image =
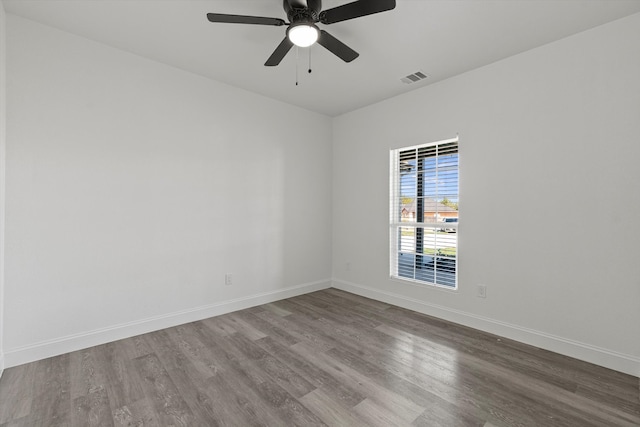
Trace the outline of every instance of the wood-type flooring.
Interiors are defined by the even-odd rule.
[[[405,426],[640,426],[640,386],[638,378],[339,290],[328,289],[260,306],[6,369],[0,381],[0,427],[30,426]]]

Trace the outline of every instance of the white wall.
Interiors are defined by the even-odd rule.
[[[466,324],[640,376],[640,247],[640,166],[640,54],[640,13],[436,84],[339,117],[334,119],[333,270],[335,286]],[[460,134],[461,154],[460,191],[459,292],[412,285],[388,279],[388,149],[449,138]],[[487,284],[487,299],[475,297],[476,284]]]
[[[243,91],[8,14],[8,105],[7,162],[5,354],[8,366],[81,347],[329,286],[331,273],[331,122],[329,118]],[[233,273],[233,286],[224,286],[224,274]]]
[[[0,1],[0,377],[4,368],[4,347],[3,343],[4,317],[4,227],[5,203],[5,164],[6,142],[6,17],[3,3]]]

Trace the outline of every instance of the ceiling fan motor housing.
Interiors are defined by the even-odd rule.
[[[288,18],[292,25],[304,23],[308,23],[312,24],[318,22],[321,8],[321,0],[307,0],[307,7],[301,7],[291,3],[296,3],[295,0],[283,0],[283,6]]]

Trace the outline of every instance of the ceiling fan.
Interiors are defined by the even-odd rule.
[[[359,54],[324,30],[317,27],[318,23],[327,25],[394,9],[396,4],[395,0],[360,0],[322,11],[321,0],[283,0],[284,10],[290,22],[277,18],[211,13],[207,14],[208,21],[215,23],[231,23],[279,26],[288,25],[285,37],[265,63],[264,66],[277,66],[293,46],[306,47],[311,46],[316,42],[346,62],[350,62],[357,58]]]

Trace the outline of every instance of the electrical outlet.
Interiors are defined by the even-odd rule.
[[[233,284],[232,278],[232,274],[231,273],[227,273],[226,275],[225,273],[225,285],[229,286]]]
[[[484,298],[486,298],[487,294],[487,286],[485,285],[480,284],[478,285],[477,286],[477,297]]]

